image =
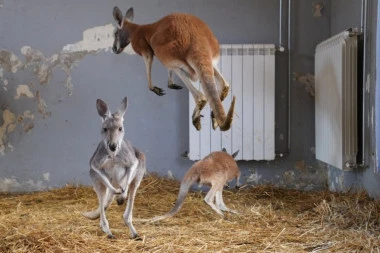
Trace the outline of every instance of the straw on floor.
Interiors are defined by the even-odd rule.
[[[108,239],[99,227],[99,220],[87,220],[80,213],[97,207],[97,198],[91,187],[77,186],[69,186],[51,191],[19,195],[0,194],[0,252],[162,252],[380,252],[380,202],[369,199],[364,193],[348,194],[340,194],[328,192],[306,192],[280,189],[268,186],[247,187],[238,191],[228,189],[224,191],[224,199],[227,206],[241,212],[240,216],[227,213],[224,218],[217,215],[203,200],[204,192],[190,192],[186,199],[183,207],[177,215],[172,218],[155,223],[133,222],[143,241],[136,241],[129,239],[129,230],[124,224],[122,217],[125,206],[117,206],[116,201],[110,207],[107,214],[111,229],[116,237],[115,241]],[[146,175],[137,193],[134,212],[134,218],[148,218],[165,213],[172,208],[178,193],[179,182],[153,175]]]

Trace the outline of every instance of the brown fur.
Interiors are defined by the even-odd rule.
[[[211,188],[204,199],[207,204],[209,204],[214,211],[223,216],[222,211],[237,213],[237,212],[225,206],[222,196],[223,187],[228,182],[236,178],[236,186],[240,187],[239,177],[240,179],[240,171],[233,157],[238,153],[236,153],[232,156],[227,153],[222,151],[213,152],[201,160],[194,163],[185,175],[181,183],[179,194],[174,207],[167,213],[148,220],[152,222],[157,221],[171,217],[175,215],[183,205],[186,196],[192,184],[197,183],[201,185],[209,185]],[[215,198],[216,206],[214,203],[214,197]]]
[[[149,88],[158,95],[164,95],[163,90],[152,85],[151,80],[151,67],[154,55],[156,56],[164,66],[178,75],[189,89],[194,98],[196,105],[193,114],[193,123],[197,130],[201,129],[200,120],[200,112],[208,101],[213,112],[213,124],[214,130],[218,125],[222,131],[228,130],[232,123],[235,100],[234,96],[227,117],[222,104],[222,100],[226,97],[229,89],[229,85],[215,68],[213,61],[217,62],[219,59],[219,45],[218,41],[208,26],[200,19],[190,14],[176,13],[170,14],[155,22],[150,24],[140,25],[133,23],[128,19],[128,15],[131,11],[133,17],[133,9],[128,10],[125,18],[121,21],[121,14],[119,9],[115,6],[114,11],[114,16],[116,21],[120,22],[120,28],[127,36],[135,52],[144,58],[147,70]],[[205,96],[190,83],[195,82],[200,79]],[[115,35],[114,52],[119,53],[124,49],[115,47],[117,39]],[[220,93],[218,93],[217,85],[216,78],[220,87]]]

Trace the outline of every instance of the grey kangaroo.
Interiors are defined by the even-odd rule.
[[[127,198],[128,199],[125,211],[123,215],[124,222],[128,226],[133,239],[140,239],[132,223],[132,211],[136,192],[146,171],[145,155],[133,146],[130,141],[124,139],[123,117],[127,109],[127,99],[125,96],[119,108],[115,113],[111,114],[106,103],[100,99],[96,100],[96,105],[98,113],[102,120],[101,134],[103,139],[100,142],[95,152],[90,160],[90,176],[93,182],[93,188],[97,195],[99,202],[99,207],[95,210],[82,213],[82,215],[90,219],[97,219],[100,215],[100,226],[103,232],[107,234],[109,238],[115,238],[110,230],[108,221],[106,217],[105,212],[113,200],[115,195],[119,195],[116,202],[121,206]]]
[[[176,200],[175,205],[170,211],[163,215],[154,217],[150,219],[144,219],[139,221],[148,222],[153,222],[165,219],[174,216],[179,211],[183,204],[187,194],[192,184],[196,183],[201,184],[211,185],[209,192],[205,195],[204,201],[217,213],[222,216],[224,216],[223,211],[225,211],[238,214],[238,212],[227,207],[223,200],[222,193],[224,185],[228,182],[236,178],[236,188],[239,188],[241,185],[239,181],[240,175],[240,171],[234,158],[238,154],[239,150],[231,155],[223,151],[218,151],[210,153],[209,155],[193,164],[187,172],[182,180],[177,200]],[[214,204],[214,198],[216,204]]]

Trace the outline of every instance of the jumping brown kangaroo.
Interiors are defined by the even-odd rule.
[[[232,155],[222,151],[217,151],[209,154],[209,155],[193,164],[191,168],[187,172],[182,180],[177,200],[176,200],[175,205],[170,211],[163,215],[142,221],[148,221],[153,222],[165,219],[174,216],[179,211],[183,204],[190,187],[196,182],[201,185],[212,185],[209,191],[203,200],[215,211],[220,215],[224,217],[223,211],[231,212],[237,214],[238,212],[227,207],[224,203],[222,195],[223,188],[226,183],[236,178],[236,188],[240,187],[239,177],[240,179],[240,171],[234,158],[238,154],[239,150]],[[216,204],[214,204],[214,198]]]
[[[113,47],[113,52],[119,54],[131,43],[133,50],[139,55],[143,57],[145,63],[149,89],[160,96],[165,94],[161,88],[153,86],[151,78],[151,69],[154,56],[156,56],[160,61],[169,71],[169,78],[168,87],[176,89],[181,88],[180,86],[173,84],[171,76],[173,71],[180,78],[190,91],[195,101],[196,105],[192,115],[192,120],[193,124],[197,130],[201,130],[201,111],[208,101],[212,110],[211,116],[214,130],[218,127],[223,131],[229,130],[233,120],[235,100],[235,95],[233,98],[227,116],[223,107],[222,102],[227,95],[229,90],[229,84],[223,77],[216,66],[220,55],[218,41],[206,23],[194,16],[188,14],[176,13],[170,14],[151,24],[139,25],[132,22],[134,14],[133,8],[128,9],[124,18],[118,6],[113,8],[113,15],[117,25]],[[193,84],[199,80],[205,95],[197,89]]]

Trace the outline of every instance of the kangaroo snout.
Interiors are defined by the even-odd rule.
[[[118,146],[114,143],[109,143],[109,145],[108,145],[110,150],[113,152],[115,152],[117,147]]]

